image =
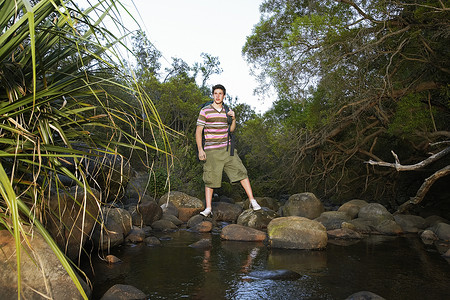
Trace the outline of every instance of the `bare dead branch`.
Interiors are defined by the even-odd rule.
[[[394,155],[395,163],[389,163],[382,161],[376,161],[370,160],[364,163],[367,163],[371,165],[374,165],[394,168],[398,171],[410,171],[419,169],[424,167],[432,163],[433,162],[438,160],[444,156],[450,153],[450,147],[448,147],[420,162],[413,165],[401,165],[398,158],[396,154],[392,151],[390,152]]]
[[[398,207],[396,214],[401,213],[402,213],[408,210],[411,206],[416,205],[422,201],[426,194],[434,183],[440,178],[446,176],[450,174],[450,165],[447,165],[447,166],[437,171],[427,178],[425,180],[417,192],[415,196]]]

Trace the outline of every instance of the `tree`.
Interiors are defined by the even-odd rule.
[[[206,84],[212,74],[221,74],[223,70],[220,67],[220,62],[218,57],[214,57],[209,54],[205,53],[201,53],[201,57],[203,58],[203,63],[195,63],[193,67],[194,75],[193,77],[196,78],[200,73],[201,75],[201,88],[204,89],[206,88]],[[209,91],[210,90],[206,89],[208,92],[204,95],[209,95]]]
[[[260,69],[259,76],[262,87],[268,82],[275,87],[279,98],[274,110],[283,127],[290,129],[293,148],[284,154],[292,161],[284,177],[294,176],[292,189],[306,188],[317,191],[321,196],[342,199],[364,195],[369,199],[392,198],[402,179],[394,172],[380,172],[363,164],[368,158],[378,161],[386,160],[389,147],[407,157],[407,161],[424,160],[428,151],[440,151],[429,148],[430,143],[442,141],[449,138],[450,103],[448,99],[449,65],[448,45],[449,10],[442,1],[409,1],[405,2],[389,1],[306,1],[268,0],[261,5],[262,18],[246,41],[243,52],[256,73]],[[396,201],[387,200],[394,208],[398,205]],[[283,111],[275,111],[285,104]]]
[[[134,56],[137,62],[137,73],[142,75],[150,73],[154,75],[158,73],[161,67],[159,60],[162,56],[161,52],[153,45],[147,37],[146,33],[142,30],[138,30],[133,37],[133,48]]]

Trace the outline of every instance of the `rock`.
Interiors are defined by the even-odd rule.
[[[94,177],[90,182],[90,186],[98,186],[103,187],[102,191],[103,197],[108,203],[116,201],[123,198],[127,184],[131,175],[131,168],[129,163],[122,156],[103,152],[96,150],[88,150],[88,151],[98,155],[97,157],[92,156],[88,161],[88,174]]]
[[[314,219],[320,216],[323,211],[324,213],[324,207],[320,200],[312,193],[301,193],[299,194],[295,194],[289,197],[289,198],[285,204],[282,209],[283,215],[284,217],[291,216],[298,216],[307,218]]]
[[[353,219],[357,217],[360,209],[369,203],[365,202],[367,201],[355,199],[347,202],[340,206],[338,209],[339,212],[344,212],[348,215],[349,215],[351,219]]]
[[[196,226],[198,224],[206,220],[211,218],[207,218],[199,214],[198,214],[193,216],[188,220],[187,224],[187,228],[192,228]]]
[[[235,200],[225,195],[221,195],[219,198],[219,202],[229,203],[234,204],[235,202]]]
[[[432,215],[425,218],[426,223],[426,227],[430,227],[436,224],[437,223],[450,223],[448,220],[442,217],[436,215]]]
[[[157,238],[153,236],[149,237],[148,237],[144,239],[144,243],[145,242],[147,246],[160,246],[161,244],[160,240]]]
[[[342,222],[346,222],[351,220],[351,218],[348,214],[344,212],[334,211],[327,211],[329,212],[324,212],[317,218],[315,220],[321,223],[328,230],[338,229],[342,227]]]
[[[106,257],[106,261],[111,264],[114,264],[122,262],[122,260],[121,260],[117,257],[113,255],[107,255]]]
[[[183,224],[184,223],[180,220],[174,215],[166,213],[163,213],[163,215],[161,219],[164,220],[168,220],[175,224],[177,226],[179,226]]]
[[[253,209],[248,209],[242,212],[239,216],[236,223],[240,225],[246,226],[257,229],[266,229],[268,224],[274,219],[278,217],[277,213],[265,207],[261,208],[263,209],[257,211],[253,211]]]
[[[403,215],[399,214],[394,216],[394,219],[397,224],[401,226],[402,230],[407,233],[416,233],[420,231],[421,230],[426,228],[426,220],[423,218],[419,216],[413,215]]]
[[[100,192],[93,190],[93,194],[87,193],[82,189],[77,186],[70,188],[66,193],[61,189],[59,194],[51,195],[49,199],[49,211],[45,210],[45,226],[57,244],[65,253],[69,258],[74,260],[78,257],[80,250],[95,225],[99,210],[99,206],[98,202],[100,198]]]
[[[178,228],[175,224],[168,220],[158,220],[151,224],[151,226],[154,230],[165,231],[169,231],[178,229]]]
[[[439,239],[435,233],[431,230],[425,230],[420,234],[420,238],[423,240],[421,241],[435,241]]]
[[[361,234],[356,231],[346,228],[339,228],[341,229],[328,230],[327,232],[328,238],[333,239],[362,239],[363,237]]]
[[[262,231],[256,229],[241,225],[235,224],[231,224],[224,227],[221,232],[221,238],[225,240],[242,241],[264,241],[267,237],[266,233]]]
[[[367,291],[360,291],[346,298],[346,300],[384,300],[386,299],[374,293]]]
[[[83,299],[80,293],[57,257],[48,244],[37,231],[32,232],[29,228],[23,227],[24,230],[31,234],[26,236],[32,248],[31,250],[26,243],[22,241],[21,262],[21,280],[22,286],[21,299]],[[17,299],[17,287],[16,254],[16,246],[14,238],[8,230],[0,230],[0,243],[1,247],[0,254],[0,273],[1,299]],[[91,291],[83,280],[79,278],[81,284],[85,291],[89,299]]]
[[[149,178],[149,172],[137,172],[132,170],[130,179],[126,187],[125,192],[124,199],[121,201],[125,204],[136,204],[142,201],[143,197],[148,194],[147,189]]]
[[[181,192],[173,191],[166,194],[161,197],[158,204],[160,205],[166,204],[168,200],[174,204],[177,208],[179,213],[178,217],[181,221],[186,222],[193,216],[197,214],[203,210],[204,206],[203,202],[199,199],[188,195]]]
[[[131,216],[129,212],[121,208],[104,207],[102,216],[103,218],[103,226],[96,224],[94,232],[92,238],[95,244],[99,246],[102,249],[108,249],[123,243],[124,241],[124,237],[130,232],[132,227],[131,220]]]
[[[358,215],[358,218],[376,221],[378,223],[384,220],[394,220],[394,218],[392,214],[382,205],[378,203],[370,203],[360,208]]]
[[[161,219],[163,212],[162,208],[160,207],[152,197],[146,196],[142,198],[142,201],[135,206],[134,205],[129,207],[129,211],[132,217],[133,225],[140,227],[146,225],[150,225],[157,220]]]
[[[179,212],[178,213],[178,208],[172,203],[174,202],[167,202],[169,203],[165,203],[160,206],[162,208],[163,212],[163,214],[167,214],[172,215],[178,218]]]
[[[399,225],[393,220],[384,220],[375,226],[375,229],[380,233],[388,235],[395,235],[403,233],[403,231],[400,225]]]
[[[274,211],[278,211],[280,207],[280,203],[275,199],[270,197],[255,197],[255,199],[261,207],[265,207],[269,209]],[[246,208],[250,208],[250,203],[249,199],[247,199],[244,204],[245,209]]]
[[[345,227],[348,228],[352,229],[360,233],[367,234],[371,233],[375,231],[376,222],[374,220],[370,220],[366,219],[357,218],[345,223]],[[344,228],[344,223],[343,226]]]
[[[190,229],[201,233],[211,232],[211,231],[213,227],[212,222],[205,220],[198,223],[194,226]]]
[[[450,258],[450,249],[449,249],[441,256],[448,258]]]
[[[439,239],[446,241],[449,241],[450,239],[450,224],[442,223],[436,223],[435,225],[430,228],[436,235]]]
[[[248,274],[249,277],[257,278],[259,279],[280,280],[295,280],[301,277],[301,275],[293,271],[289,270],[265,270],[261,271],[253,271]]]
[[[200,249],[208,249],[212,247],[212,244],[210,239],[202,239],[188,246],[190,247]]]
[[[303,217],[292,216],[288,217],[284,217],[273,219],[269,224],[267,228],[269,239],[269,243],[272,248],[301,249],[323,249],[326,247],[328,239],[326,229],[323,225],[316,221]]]
[[[145,237],[145,233],[143,229],[137,227],[133,227],[129,234],[126,236],[125,240],[126,242],[135,243],[140,243],[144,241]]]
[[[212,204],[213,218],[217,221],[221,221],[230,222],[234,223],[242,212],[243,211],[242,207],[236,204],[234,204],[223,202],[214,202]]]
[[[108,290],[102,297],[100,300],[127,300],[131,299],[136,300],[143,300],[147,299],[147,295],[146,295],[140,290],[135,287],[130,285],[117,284],[108,289]]]

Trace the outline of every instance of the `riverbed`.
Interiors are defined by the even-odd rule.
[[[148,246],[144,244],[125,244],[112,250],[112,254],[123,260],[116,264],[109,264],[93,256],[92,262],[95,276],[89,272],[93,285],[93,299],[99,299],[113,284],[124,284],[133,285],[148,295],[148,299],[325,299],[344,299],[358,291],[370,291],[386,299],[450,299],[450,261],[441,256],[434,245],[424,245],[417,235],[393,236],[372,235],[356,241],[329,241],[326,249],[321,251],[269,249],[263,243],[222,241],[218,233],[208,234],[193,233],[187,230],[179,230],[173,233],[158,233],[162,246]],[[294,278],[277,279],[269,276],[276,270],[290,270],[299,274]],[[204,238],[212,239],[212,247],[208,249],[197,249],[188,246]]]

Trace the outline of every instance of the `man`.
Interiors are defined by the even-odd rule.
[[[249,199],[253,210],[260,210],[261,208],[253,196],[252,189],[248,177],[247,172],[236,152],[232,157],[227,149],[228,141],[228,130],[227,114],[224,107],[223,101],[227,92],[223,85],[218,84],[212,87],[213,103],[202,108],[197,119],[196,140],[199,160],[205,161],[203,168],[203,180],[205,184],[205,191],[206,209],[199,213],[207,218],[211,213],[211,205],[214,188],[218,188],[221,186],[223,170],[232,182],[240,182],[244,189]],[[236,127],[235,111],[229,110],[228,115],[232,118],[232,122],[230,126],[230,132],[234,131]],[[205,139],[205,146],[202,145],[203,131]]]

